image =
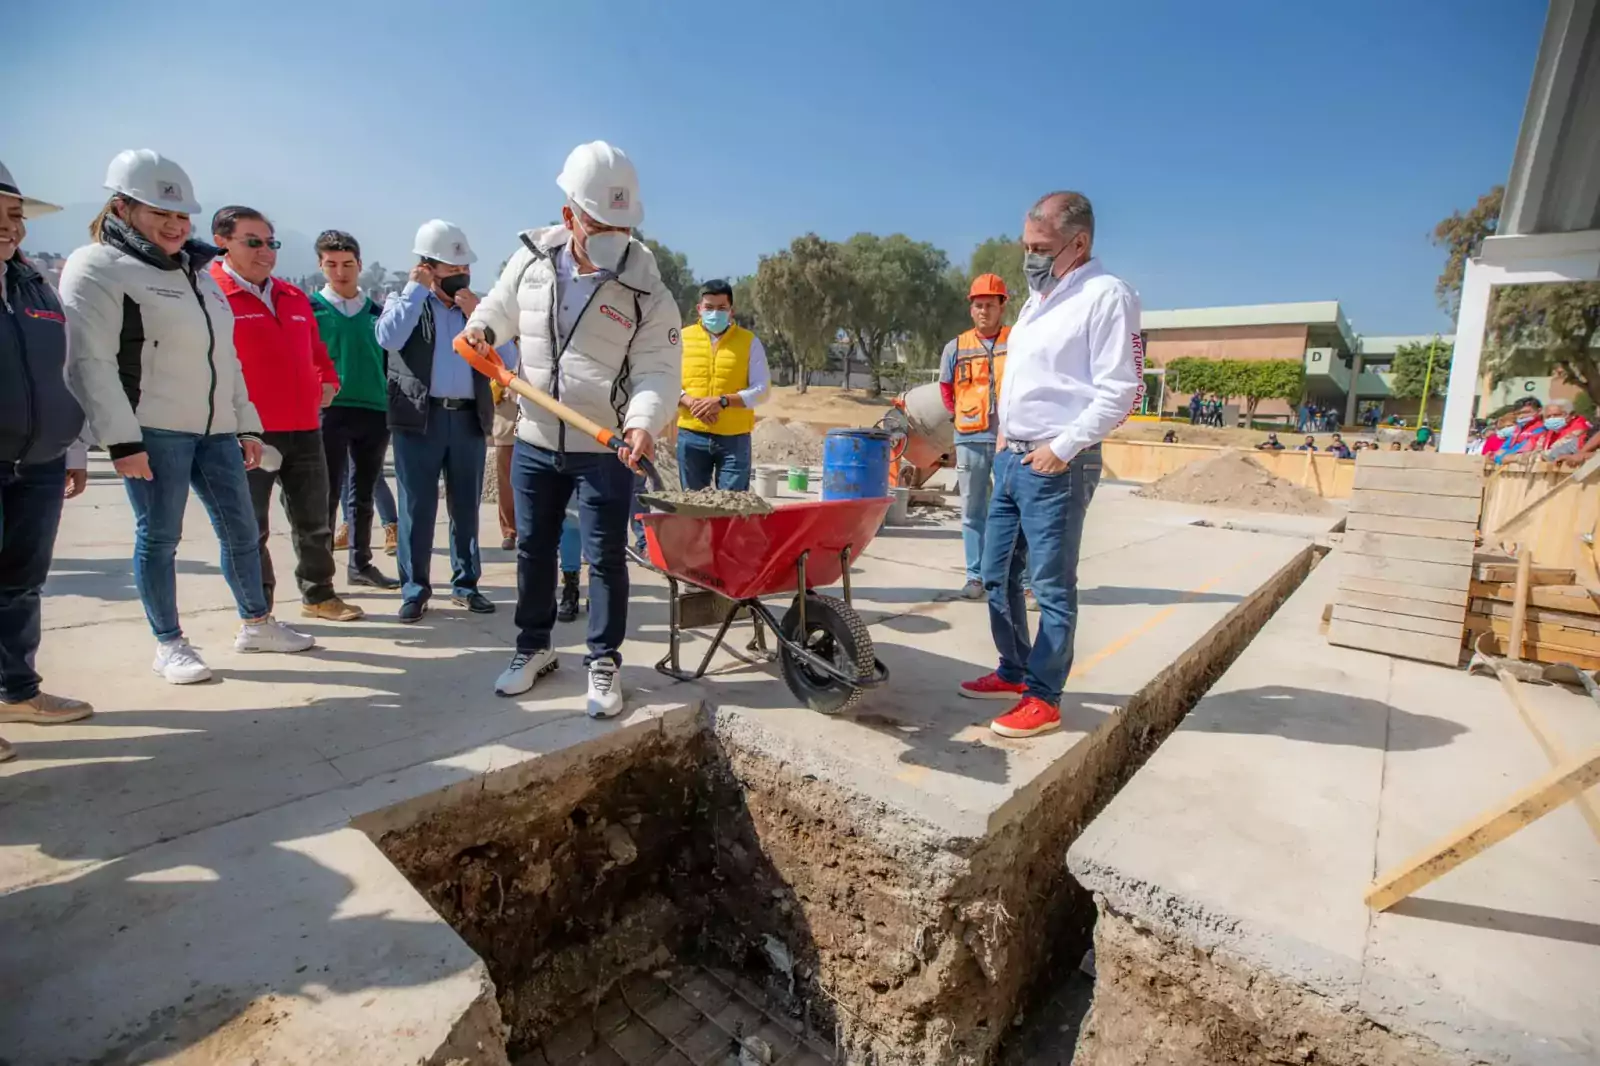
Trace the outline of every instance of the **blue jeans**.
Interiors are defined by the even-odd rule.
[[[381,524],[385,526],[398,524],[398,516],[395,497],[387,482],[387,478],[381,473],[374,486],[374,499],[375,509]],[[353,505],[354,481],[353,462],[348,466],[341,496],[341,519],[345,525],[350,525]]]
[[[992,441],[967,442],[958,440],[956,446],[958,486],[962,502],[962,534],[967,581],[981,581],[984,531],[991,494],[995,447]]]
[[[720,490],[749,491],[751,476],[751,436],[747,434],[727,435],[711,434],[679,428],[677,436],[676,454],[682,486],[685,490],[715,488]]]
[[[48,576],[63,503],[66,467],[64,457],[45,462],[22,464],[0,464],[0,697],[6,702],[23,702],[38,696],[41,679],[33,667],[42,635],[41,590]]]
[[[644,509],[637,504],[637,495],[648,490],[648,483],[644,473],[633,475],[633,487],[629,508],[630,518],[629,522],[636,549],[641,556],[646,554],[647,545],[643,523],[637,516]]]
[[[177,605],[175,558],[191,486],[204,504],[221,547],[221,568],[242,619],[251,620],[267,616],[258,543],[258,531],[240,445],[232,434],[203,435],[145,428],[142,434],[153,479],[147,480],[128,478],[123,480],[135,517],[134,578],[150,627],[159,642],[182,638]]]
[[[569,507],[564,516],[559,543],[559,568],[566,573],[573,573],[580,570],[582,559],[581,551],[582,543],[579,520]]]
[[[991,630],[999,655],[998,675],[1008,683],[1025,683],[1026,694],[1057,706],[1073,661],[1073,645],[1078,608],[1077,569],[1085,513],[1102,474],[1101,450],[1097,445],[1076,455],[1065,472],[1043,476],[1022,463],[1023,455],[1007,450],[998,451],[994,464],[995,486],[986,525],[982,573],[988,598]],[[1030,640],[1022,580],[1027,570],[1041,615],[1037,641]]]
[[[588,617],[586,665],[606,656],[621,664],[620,647],[626,635],[629,582],[625,553],[633,494],[633,473],[611,453],[558,453],[517,440],[512,460],[512,484],[516,496],[518,601],[515,615],[518,651],[535,652],[549,648],[556,617],[557,556],[569,499],[576,493],[583,554],[590,562],[590,612]]]
[[[432,594],[430,574],[440,475],[444,477],[449,518],[452,594],[464,596],[476,591],[481,571],[478,529],[487,444],[474,408],[447,409],[435,401],[430,408],[425,431],[393,430],[392,439],[399,492],[399,506],[396,556],[404,601],[426,601]]]

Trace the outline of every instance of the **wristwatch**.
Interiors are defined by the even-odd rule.
[[[729,399],[727,395],[719,396],[719,403],[722,408],[726,409],[729,405]]]

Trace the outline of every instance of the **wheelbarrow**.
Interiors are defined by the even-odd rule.
[[[785,683],[796,698],[818,713],[839,714],[857,702],[865,691],[888,681],[889,671],[876,657],[868,627],[852,607],[849,567],[875,535],[891,502],[888,497],[788,504],[763,515],[702,517],[681,514],[643,513],[649,563],[666,576],[669,586],[669,651],[655,666],[660,672],[682,681],[702,678],[741,609],[756,619],[756,638],[751,647],[766,661],[776,658]],[[713,641],[692,673],[681,666],[680,582],[730,600]],[[781,620],[763,597],[793,596]],[[765,648],[763,623],[772,630],[778,645],[775,655]],[[841,582],[842,599],[814,591]]]

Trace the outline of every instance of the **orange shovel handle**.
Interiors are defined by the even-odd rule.
[[[556,417],[591,437],[604,446],[618,450],[624,443],[613,430],[603,427],[542,391],[508,369],[494,349],[486,346],[488,354],[475,348],[463,337],[456,337],[453,346],[455,351],[480,373],[543,408]]]

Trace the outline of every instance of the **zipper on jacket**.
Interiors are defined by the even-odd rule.
[[[210,375],[210,383],[208,395],[208,416],[204,433],[211,435],[215,413],[215,397],[217,385],[217,372],[214,358],[215,344],[215,333],[213,324],[205,303],[204,297],[198,286],[197,273],[185,267],[184,271],[188,277],[206,323],[208,334],[208,347],[207,358]],[[236,426],[236,430],[243,427]]]
[[[589,308],[598,297],[605,282],[601,281],[597,284],[574,320],[572,328],[565,341],[557,348],[552,344],[555,355],[553,360],[552,387],[552,397],[559,400],[560,363],[567,347],[576,335]],[[554,343],[558,308],[559,281],[552,287],[551,308],[547,321]],[[566,423],[558,418],[558,452],[565,454],[565,435]]]
[[[34,404],[35,388],[33,377],[28,362],[26,336],[13,306],[9,291],[6,298],[6,315],[16,336],[21,370],[23,379],[23,396],[26,413],[26,431],[21,449],[15,461],[19,463],[26,461],[36,441],[38,434],[38,421]],[[16,306],[21,307],[20,295]]]

